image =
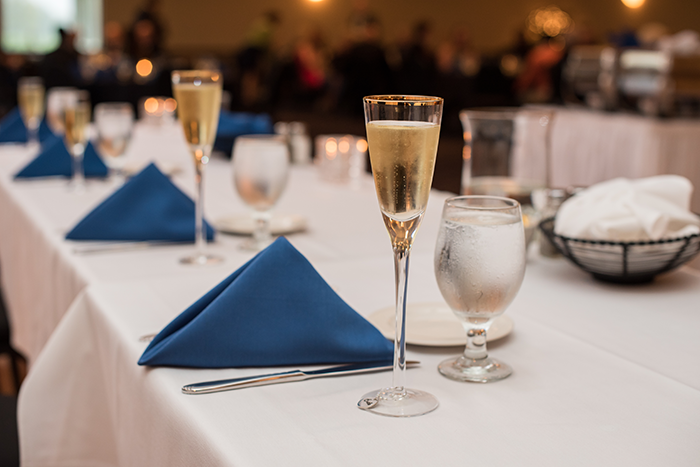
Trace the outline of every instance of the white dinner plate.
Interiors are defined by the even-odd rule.
[[[255,225],[254,221],[251,215],[247,214],[236,215],[223,217],[217,219],[214,224],[216,230],[226,233],[240,235],[252,235]],[[306,218],[299,215],[287,214],[273,214],[270,224],[271,233],[274,235],[284,235],[304,231],[307,226]]]
[[[447,305],[443,303],[416,303],[418,304],[407,304],[406,340],[408,344],[426,346],[461,346],[466,345],[466,336],[462,324]],[[387,307],[373,313],[368,319],[388,339],[394,339],[395,319],[395,307]],[[513,320],[506,315],[501,315],[494,320],[487,333],[487,341],[492,341],[508,335],[513,330]]]

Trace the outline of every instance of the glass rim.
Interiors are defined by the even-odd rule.
[[[171,73],[171,80],[174,84],[178,84],[183,81],[188,82],[197,78],[205,80],[210,80],[210,82],[202,84],[221,84],[223,81],[221,72],[216,70],[192,69],[190,70],[173,70]]]
[[[454,208],[463,209],[497,211],[505,211],[517,208],[521,208],[521,204],[514,199],[505,197],[488,195],[463,195],[449,198],[445,200],[445,206],[454,207]],[[505,202],[506,204],[502,206],[493,206],[463,205],[457,204],[457,202],[472,199],[493,200]]]
[[[363,100],[366,103],[378,104],[379,103],[393,105],[403,104],[422,105],[434,105],[443,103],[444,99],[440,97],[420,95],[401,95],[388,94],[384,95],[372,95],[364,97]]]

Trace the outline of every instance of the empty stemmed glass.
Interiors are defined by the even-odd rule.
[[[46,104],[46,117],[49,128],[56,136],[63,136],[65,132],[64,125],[64,116],[65,110],[75,92],[77,92],[78,88],[68,87],[56,87],[48,89],[47,93]]]
[[[372,169],[382,217],[391,239],[394,256],[396,287],[396,320],[394,354],[393,383],[391,387],[368,393],[358,403],[359,407],[381,415],[400,417],[407,417],[425,414],[437,408],[438,402],[434,396],[426,392],[405,388],[406,350],[405,330],[406,314],[407,281],[410,250],[426,208],[432,181],[438,143],[443,104],[443,99],[437,97],[415,96],[371,96],[364,98],[365,121]]]
[[[184,135],[194,159],[196,172],[195,245],[196,250],[194,255],[183,258],[181,262],[185,264],[204,265],[215,264],[221,262],[223,258],[205,253],[206,239],[203,218],[203,201],[205,168],[210,158],[216,134],[220,112],[223,80],[222,76],[218,71],[204,70],[192,70],[188,71],[172,71],[173,94],[177,102],[178,119],[183,129]]]
[[[260,251],[270,244],[272,240],[270,229],[271,210],[281,195],[287,183],[289,168],[289,152],[287,143],[283,136],[277,135],[250,135],[237,138],[233,150],[232,165],[234,184],[238,193],[246,204],[252,208],[255,226],[252,238],[240,246],[244,249],[251,251]]]
[[[91,108],[89,94],[87,91],[74,91],[66,100],[63,115],[64,142],[72,158],[73,170],[70,184],[71,190],[77,193],[82,193],[85,189],[84,156],[88,139],[87,128],[89,124]]]
[[[119,183],[123,183],[124,177],[124,155],[132,134],[134,122],[134,112],[131,104],[120,102],[102,103],[95,106],[95,124],[97,129],[98,147],[101,154],[112,175]]]
[[[438,368],[440,373],[449,378],[460,381],[489,382],[502,379],[513,373],[510,366],[488,356],[486,349],[486,334],[494,319],[502,314],[517,294],[523,279],[525,268],[525,238],[519,202],[512,199],[486,196],[464,196],[447,199],[445,203],[435,251],[434,264],[438,286],[446,302],[461,321],[467,334],[467,344],[463,355],[443,361]]]
[[[44,101],[45,91],[43,81],[37,77],[23,77],[18,80],[18,102],[21,116],[24,124],[27,130],[27,146],[34,147],[39,146],[39,133],[40,125],[44,115],[45,107]]]

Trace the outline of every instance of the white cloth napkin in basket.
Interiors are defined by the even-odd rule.
[[[663,175],[635,180],[631,180],[620,178],[607,181],[594,185],[579,193],[562,204],[556,216],[555,231],[559,235],[580,239],[616,241],[643,241],[682,237],[700,233],[700,218],[689,210],[693,187],[688,179],[675,175]]]

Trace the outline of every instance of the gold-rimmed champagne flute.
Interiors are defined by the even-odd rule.
[[[45,90],[43,82],[39,77],[23,77],[18,80],[18,102],[21,116],[24,124],[27,130],[27,146],[35,147],[39,146],[39,131],[41,122],[44,116],[45,108]]]
[[[72,175],[70,185],[71,190],[77,193],[85,192],[84,156],[88,140],[87,130],[91,116],[91,110],[90,97],[88,91],[74,91],[67,100],[63,115],[64,141],[66,147],[72,158]]]
[[[221,104],[223,79],[220,72],[208,70],[190,70],[186,71],[172,71],[173,94],[177,102],[178,119],[183,129],[184,135],[194,159],[196,174],[195,243],[195,254],[184,258],[180,261],[185,264],[204,265],[215,264],[221,262],[223,258],[205,253],[206,239],[203,218],[203,192],[205,169],[211,155],[217,129]]]
[[[427,392],[405,388],[406,351],[405,328],[408,267],[411,248],[426,208],[431,187],[438,144],[443,105],[443,99],[437,96],[366,96],[363,101],[371,164],[382,216],[391,240],[394,256],[396,287],[396,322],[394,348],[393,386],[366,394],[358,403],[359,407],[381,415],[397,417],[407,417],[420,415],[433,411],[438,405],[437,399]]]

